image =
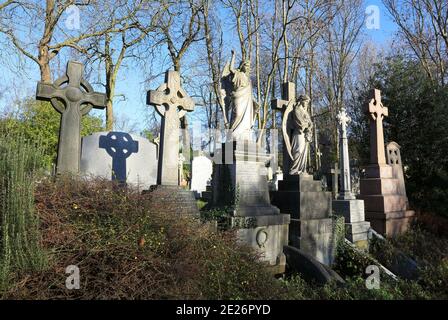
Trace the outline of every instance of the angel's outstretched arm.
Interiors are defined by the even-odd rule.
[[[230,65],[230,70],[233,74],[235,71],[234,65],[235,61],[235,54],[234,50],[231,51],[232,55]]]

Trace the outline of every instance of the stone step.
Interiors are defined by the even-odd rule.
[[[366,179],[360,179],[360,193],[364,195],[382,195],[395,194],[399,194],[399,180],[391,178],[368,178]]]
[[[315,219],[328,218],[332,211],[332,197],[330,192],[309,192],[287,191],[270,191],[271,199],[271,203],[275,206],[279,208],[282,213],[290,214],[292,218],[301,219]]]
[[[361,194],[357,198],[364,200],[365,212],[380,212],[384,213],[391,212],[406,211],[407,205],[406,197],[401,195],[365,195]]]

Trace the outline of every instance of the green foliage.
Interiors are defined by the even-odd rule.
[[[20,103],[15,112],[0,120],[0,128],[14,135],[21,135],[30,141],[40,141],[44,152],[43,162],[46,167],[50,167],[56,161],[58,140],[60,121],[60,114],[48,102],[36,101],[32,99],[27,99]],[[85,136],[95,132],[105,130],[100,118],[93,116],[87,115],[82,118],[82,126],[81,135]]]
[[[147,139],[152,142],[153,141],[155,137],[153,133],[149,130],[148,129],[144,129],[140,134],[141,136],[146,138]]]
[[[371,81],[371,86],[381,90],[383,105],[389,108],[389,116],[384,119],[385,141],[395,141],[401,145],[401,157],[405,168],[406,184],[408,196],[413,206],[447,216],[448,197],[448,142],[446,138],[448,130],[448,114],[446,110],[448,98],[448,86],[441,87],[430,80],[425,74],[417,62],[399,57],[392,57],[377,67]],[[369,143],[368,128],[368,120],[360,108],[367,100],[368,92],[360,92],[359,97],[358,116],[352,137],[358,146],[359,153],[364,155],[368,154]]]
[[[12,272],[17,272],[43,269],[46,264],[46,256],[40,246],[39,222],[34,209],[34,190],[35,180],[42,163],[43,151],[38,141],[31,142],[20,135],[15,137],[0,130],[0,252],[0,289],[6,287]]]

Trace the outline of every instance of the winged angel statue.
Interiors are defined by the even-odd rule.
[[[313,123],[309,114],[308,109],[310,98],[306,95],[300,95],[297,99],[297,101],[292,100],[287,106],[283,116],[282,127],[285,144],[288,153],[292,161],[289,173],[291,175],[296,175],[307,172],[308,152],[312,138]]]
[[[226,63],[222,76],[221,81],[222,96],[224,97],[224,101],[225,109],[227,114],[231,113],[230,124],[231,136],[233,140],[253,140],[252,128],[254,123],[257,110],[257,105],[252,96],[252,87],[250,77],[250,62],[244,59],[236,70],[234,66],[235,60],[235,54],[232,49],[232,56],[231,61]]]

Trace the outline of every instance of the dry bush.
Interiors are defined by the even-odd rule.
[[[43,272],[17,274],[10,289],[3,294],[3,298],[34,299],[191,299],[280,298],[285,292],[279,282],[272,277],[250,249],[237,245],[233,233],[212,233],[209,228],[188,216],[177,213],[166,215],[147,211],[147,205],[151,198],[151,193],[143,195],[133,190],[121,187],[116,184],[102,180],[84,181],[62,177],[55,182],[44,180],[38,184],[36,192],[36,210],[41,221],[42,243],[50,258],[50,267]],[[69,265],[76,265],[80,268],[81,290],[68,290],[65,286],[66,275],[65,268]]]

